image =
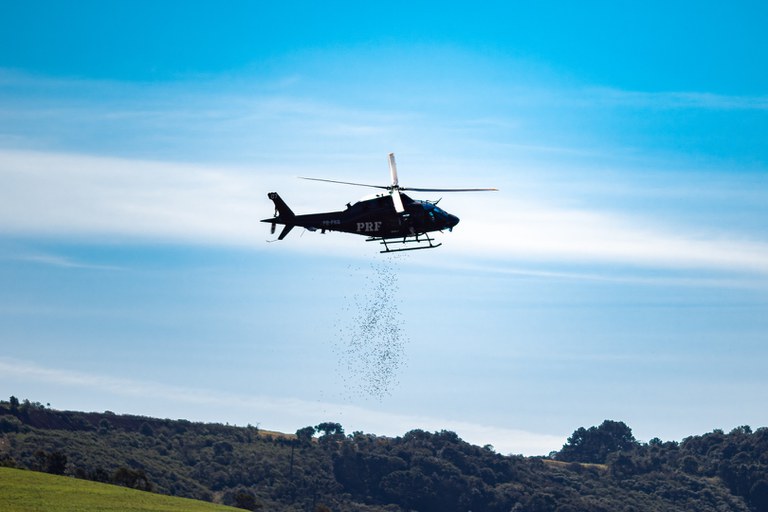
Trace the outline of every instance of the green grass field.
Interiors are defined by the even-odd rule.
[[[110,485],[43,473],[0,467],[0,511],[7,512],[114,512],[233,512],[239,509],[189,499],[172,497]]]

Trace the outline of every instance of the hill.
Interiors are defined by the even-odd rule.
[[[230,507],[182,498],[172,497],[110,485],[43,473],[0,467],[0,510],[7,512],[45,512],[53,510],[60,512],[222,512],[237,510]]]
[[[104,482],[171,495],[211,501],[250,510],[291,511],[434,512],[497,512],[703,511],[768,512],[768,429],[737,428],[727,434],[721,430],[675,442],[638,443],[625,423],[607,420],[599,426],[577,429],[562,450],[547,458],[496,454],[491,446],[477,447],[463,441],[453,432],[412,431],[394,439],[358,432],[347,435],[340,424],[327,422],[299,429],[295,435],[263,434],[256,428],[99,413],[59,411],[12,397],[9,402],[0,402],[0,464]]]

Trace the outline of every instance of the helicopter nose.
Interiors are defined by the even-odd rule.
[[[449,228],[449,229],[453,229],[454,226],[458,224],[460,219],[457,217],[453,215],[449,214],[447,214],[448,219],[447,220],[447,224]]]

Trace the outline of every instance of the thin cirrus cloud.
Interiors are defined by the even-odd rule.
[[[418,167],[418,155],[426,155],[441,182],[458,179],[456,170],[444,173],[438,158],[474,163],[491,144],[498,151],[482,180],[481,186],[505,184],[504,162],[527,160],[535,170],[537,156],[546,153],[560,160],[553,165],[566,169],[574,155],[592,160],[612,153],[611,165],[622,166],[622,150],[606,145],[575,144],[569,137],[551,138],[554,113],[579,118],[595,107],[625,108],[766,111],[765,97],[742,97],[690,92],[640,92],[597,87],[514,87],[515,94],[496,97],[507,110],[493,115],[481,101],[470,111],[435,118],[433,113],[384,108],[384,104],[359,108],[339,98],[313,96],[311,92],[274,79],[249,91],[251,84],[246,78],[220,90],[212,82],[198,87],[188,83],[149,86],[101,81],[49,79],[5,71],[0,74],[0,105],[4,110],[2,146],[29,149],[0,149],[0,230],[6,233],[51,235],[71,234],[256,246],[264,241],[257,222],[272,211],[263,194],[286,185],[286,179],[305,174],[308,167],[334,178],[363,181],[371,174],[361,154],[410,151],[410,167]],[[740,233],[665,222],[615,206],[567,207],[565,194],[577,194],[590,179],[576,170],[567,189],[546,190],[546,183],[537,185],[540,194],[524,195],[505,189],[494,199],[450,199],[463,221],[449,238],[460,254],[491,259],[550,260],[743,271],[765,275],[768,271],[768,244],[755,232]],[[304,187],[291,182],[291,205],[299,212],[332,209],[336,199],[321,202]],[[442,156],[441,151],[458,137],[471,153]],[[542,113],[541,137],[528,140],[523,134]],[[357,196],[328,190],[341,204]],[[638,170],[620,169],[629,181],[637,178]],[[528,170],[522,180],[537,182],[536,172]],[[424,178],[406,174],[413,185]]]
[[[0,229],[9,234],[123,236],[148,239],[167,238],[183,241],[222,241],[233,245],[243,233],[243,224],[257,218],[259,211],[253,200],[260,181],[235,171],[181,164],[55,153],[0,151],[0,174],[5,185],[0,193]]]
[[[293,160],[297,154],[323,153],[330,143],[341,148],[351,140],[369,147],[372,139],[387,138],[394,128],[412,125],[412,116],[405,112],[356,107],[339,102],[320,99],[305,91],[284,90],[282,86],[271,87],[258,78],[230,83],[207,82],[203,83],[127,84],[109,81],[50,79],[0,70],[0,145],[11,148],[45,149],[88,154],[134,156],[172,160],[250,163],[280,154],[282,160]]]
[[[455,234],[467,251],[490,254],[501,254],[530,260],[541,259],[621,265],[625,264],[653,267],[705,269],[742,272],[768,276],[768,243],[758,240],[745,240],[723,234],[670,229],[624,215],[602,212],[518,202],[504,210],[495,210],[492,220],[474,221]]]
[[[748,110],[763,111],[768,110],[768,96],[742,96],[724,95],[705,92],[683,91],[648,92],[595,87],[583,89],[585,96],[593,98],[599,103],[618,106],[652,108],[677,109],[735,110]]]
[[[0,151],[0,174],[5,185],[0,195],[0,229],[6,233],[43,236],[72,235],[148,240],[154,239],[206,244],[259,246],[267,236],[255,236],[259,219],[268,217],[271,209],[263,194],[271,185],[287,179],[271,169],[243,169],[55,153]],[[768,244],[759,240],[741,240],[720,234],[675,232],[639,219],[613,213],[569,208],[536,201],[497,196],[489,201],[476,199],[455,201],[459,210],[468,212],[466,219],[453,233],[444,235],[456,252],[475,258],[566,261],[739,271],[768,276]],[[311,196],[299,195],[297,205],[312,203]],[[313,251],[313,241],[304,238],[301,246]],[[478,205],[494,214],[489,218],[480,213]]]
[[[400,435],[415,428],[433,430],[450,429],[457,432],[463,439],[478,444],[492,444],[497,451],[504,453],[519,453],[527,455],[541,455],[560,448],[564,441],[564,436],[533,433],[520,430],[431,417],[421,417],[378,411],[352,405],[253,395],[245,396],[134,380],[46,367],[36,363],[0,357],[0,380],[31,379],[38,383],[55,384],[57,388],[86,390],[97,389],[112,396],[140,400],[142,414],[155,414],[164,417],[174,413],[173,408],[181,404],[178,415],[188,414],[183,407],[191,404],[199,406],[195,410],[210,410],[208,415],[189,419],[200,421],[220,421],[228,419],[236,424],[259,423],[257,415],[271,420],[264,428],[290,432],[298,425],[315,424],[318,418],[327,417],[330,411],[344,421],[344,426],[350,430],[362,429],[382,435]]]

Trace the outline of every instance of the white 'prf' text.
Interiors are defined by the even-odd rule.
[[[356,223],[357,232],[364,232],[379,231],[381,227],[382,223],[380,220],[375,222],[360,222]]]

